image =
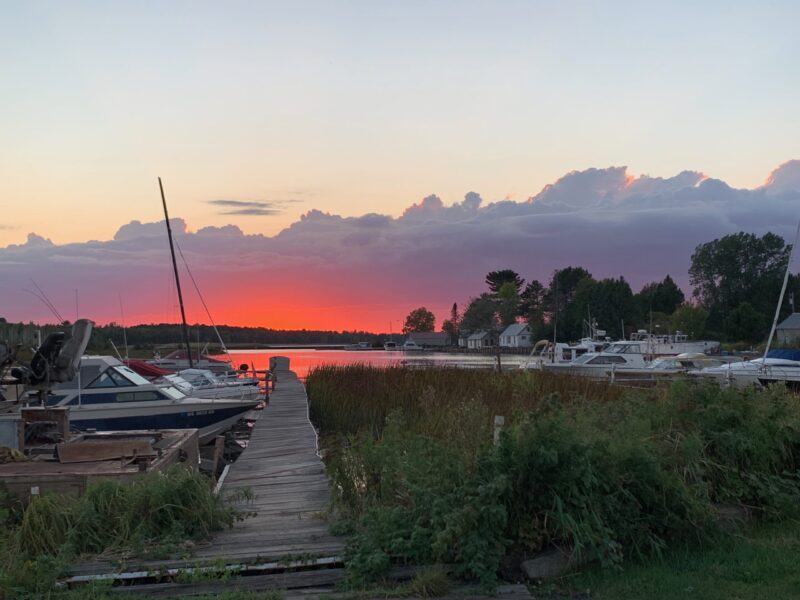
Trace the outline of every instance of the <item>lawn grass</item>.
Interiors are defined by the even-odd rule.
[[[663,561],[654,560],[644,563],[628,562],[621,571],[610,571],[597,568],[568,577],[557,584],[533,589],[534,598],[582,598],[594,600],[685,600],[772,600],[800,598],[800,522],[791,521],[783,523],[766,525],[740,535],[730,537],[712,546],[700,549],[670,551]]]

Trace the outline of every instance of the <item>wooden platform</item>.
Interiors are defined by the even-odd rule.
[[[221,559],[227,562],[239,561],[244,562],[284,559],[288,556],[309,558],[339,556],[344,548],[344,538],[330,536],[323,514],[328,508],[330,491],[322,460],[316,454],[316,434],[307,417],[308,401],[304,386],[292,371],[279,371],[276,389],[272,392],[269,403],[256,423],[247,449],[230,468],[221,489],[223,496],[228,497],[243,489],[249,489],[255,496],[253,500],[237,506],[253,515],[228,530],[217,533],[209,545],[197,549],[193,556],[202,559]]]

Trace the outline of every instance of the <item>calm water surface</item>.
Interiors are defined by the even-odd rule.
[[[316,366],[333,364],[337,365],[368,364],[377,367],[383,367],[407,363],[412,366],[422,365],[429,366],[452,366],[476,368],[488,368],[495,365],[495,358],[490,356],[440,353],[422,353],[408,354],[398,351],[389,352],[376,350],[371,351],[320,350],[308,349],[270,349],[266,350],[230,350],[235,367],[242,363],[254,365],[256,369],[268,369],[270,356],[289,356],[291,370],[301,378],[305,378],[309,370]],[[512,355],[504,355],[501,359],[503,367],[516,368],[526,360],[526,356]]]

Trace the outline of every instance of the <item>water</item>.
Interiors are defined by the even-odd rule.
[[[254,365],[256,369],[268,369],[270,356],[287,356],[290,361],[290,369],[303,379],[311,368],[322,365],[336,365],[367,364],[377,367],[384,367],[396,365],[443,367],[448,366],[466,368],[492,368],[496,366],[495,356],[483,355],[447,353],[422,353],[408,354],[398,351],[356,351],[300,349],[269,349],[267,350],[231,350],[230,352],[235,368],[241,364]],[[503,355],[500,360],[504,368],[516,368],[528,359],[524,355]]]

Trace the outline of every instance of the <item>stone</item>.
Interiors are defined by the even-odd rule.
[[[570,570],[572,563],[569,556],[558,550],[544,552],[529,560],[522,562],[521,567],[523,571],[530,580],[540,580],[556,578],[560,577]]]

